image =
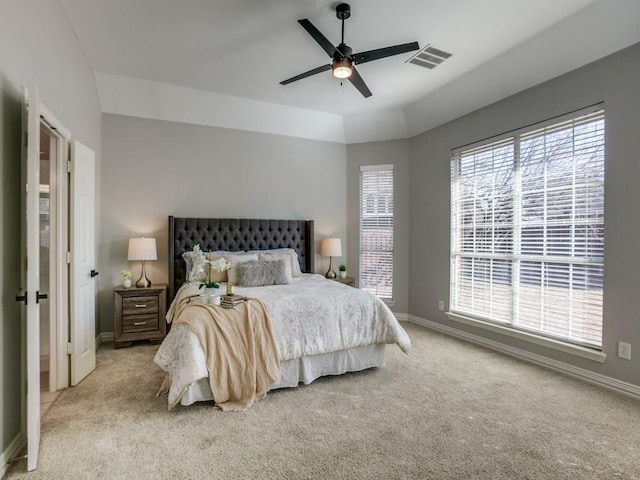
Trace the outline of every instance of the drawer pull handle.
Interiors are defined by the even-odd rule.
[[[134,322],[134,326],[141,326],[146,324],[148,322]]]
[[[146,308],[147,305],[145,304],[137,304],[136,303],[135,308]]]

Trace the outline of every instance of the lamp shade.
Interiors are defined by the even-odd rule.
[[[156,238],[151,238],[140,237],[136,238],[129,238],[128,253],[127,259],[131,261],[136,261],[157,260]]]
[[[321,245],[320,252],[322,256],[337,257],[342,255],[341,242],[340,238],[326,238],[321,241]]]

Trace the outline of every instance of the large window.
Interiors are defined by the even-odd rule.
[[[489,141],[453,152],[451,173],[452,199],[451,295],[450,304],[452,313],[496,323],[584,346],[598,348],[602,347],[602,319],[604,228],[604,114],[600,106]]]
[[[360,173],[360,288],[387,300],[391,300],[393,296],[393,237],[394,215],[393,165],[379,165],[375,166],[361,166]]]

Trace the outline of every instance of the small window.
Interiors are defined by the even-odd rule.
[[[360,288],[370,292],[386,300],[392,300],[393,296],[394,200],[393,182],[393,165],[379,165],[377,166],[361,166],[360,177]]]

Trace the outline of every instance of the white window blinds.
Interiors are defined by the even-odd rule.
[[[604,111],[591,109],[550,125],[533,127],[497,141],[454,152],[452,160],[451,311],[462,315],[494,322],[581,345],[598,348],[602,347],[602,313],[604,230]]]
[[[361,166],[360,173],[360,288],[388,300],[393,298],[393,234],[394,216],[393,165],[377,165],[375,166]]]

